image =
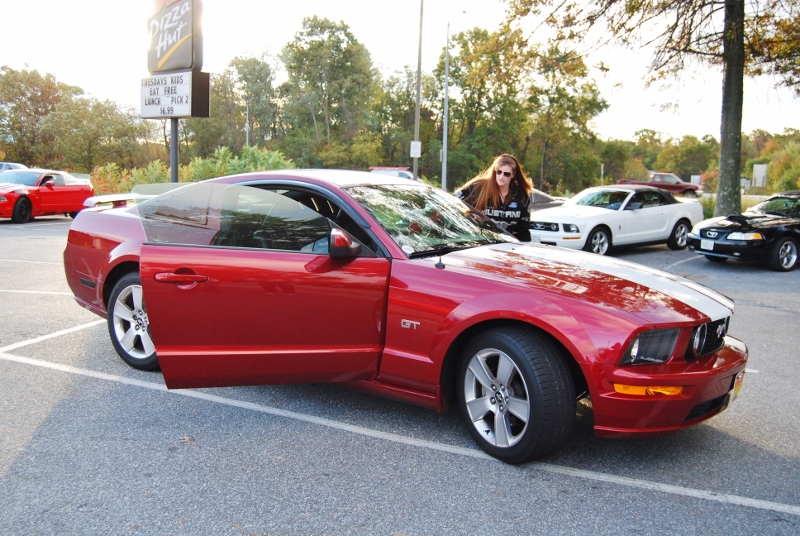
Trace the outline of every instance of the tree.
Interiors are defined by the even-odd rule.
[[[289,79],[283,87],[283,93],[288,100],[285,110],[291,114],[287,124],[294,128],[313,126],[314,140],[317,144],[323,142],[330,145],[336,136],[345,141],[352,141],[357,133],[366,128],[366,120],[373,89],[374,77],[370,55],[365,47],[357,41],[346,24],[319,18],[315,16],[303,20],[303,30],[296,35],[293,41],[284,47],[281,54]]]
[[[235,153],[239,153],[244,145],[244,107],[237,86],[238,77],[234,68],[229,65],[223,72],[211,75],[210,88],[210,118],[189,118],[183,121],[183,138],[189,150],[184,152],[181,159],[187,161],[192,157],[210,157],[220,147],[227,147]],[[167,137],[165,132],[165,146]]]
[[[691,175],[701,175],[714,168],[719,154],[719,144],[713,137],[707,136],[701,141],[694,136],[685,136],[675,144],[671,139],[658,155],[654,169],[673,172],[684,180],[689,182]]]
[[[503,153],[514,153],[522,162],[528,149],[526,135],[528,112],[526,108],[525,95],[532,82],[534,52],[521,38],[521,32],[504,27],[493,33],[477,28],[452,36],[454,50],[450,55],[450,70],[449,74],[450,100],[448,171],[455,179],[447,183],[457,186],[474,176],[496,156]],[[434,74],[439,84],[439,91],[443,90],[445,60],[444,51]]]
[[[557,184],[564,178],[564,174],[548,170],[548,158],[555,145],[570,138],[581,137],[591,139],[595,136],[589,126],[589,121],[608,107],[607,103],[599,96],[599,91],[593,82],[586,80],[588,71],[581,57],[571,52],[563,52],[556,47],[550,47],[546,53],[538,58],[538,70],[543,79],[543,85],[532,87],[528,101],[532,109],[533,127],[529,137],[538,140],[538,150],[540,157],[538,180],[539,188],[544,188],[544,183]]]
[[[770,0],[728,0],[717,2],[690,0],[671,2],[633,2],[626,0],[599,0],[591,2],[580,0],[509,0],[509,19],[520,20],[530,16],[540,16],[549,24],[555,27],[559,38],[565,40],[582,40],[599,22],[605,22],[612,39],[629,46],[636,44],[644,35],[644,44],[654,45],[656,52],[650,69],[658,76],[681,71],[690,59],[722,66],[722,107],[720,136],[719,183],[715,214],[722,215],[740,212],[741,128],[744,76],[749,64],[751,73],[762,72],[772,65],[772,71],[786,76],[787,83],[797,83],[797,54],[800,50],[796,20],[800,0],[777,2]]]
[[[6,159],[31,165],[48,166],[53,162],[54,156],[51,150],[53,137],[39,128],[41,123],[58,105],[61,101],[82,94],[84,90],[58,82],[52,74],[41,75],[35,70],[25,70],[19,71],[3,66],[0,70],[0,147],[6,154]]]
[[[63,99],[56,107],[40,124],[39,130],[43,137],[53,139],[52,147],[57,155],[56,167],[89,173],[97,166],[112,162],[121,166],[131,168],[142,164],[142,141],[152,137],[152,125],[140,119],[135,111],[130,109],[121,109],[113,102],[78,97],[70,99]]]
[[[235,70],[239,84],[242,98],[249,109],[248,126],[250,133],[250,144],[258,145],[275,138],[278,134],[278,120],[277,89],[273,86],[274,80],[274,70],[267,61],[268,57],[265,53],[260,57],[235,57],[229,65]]]

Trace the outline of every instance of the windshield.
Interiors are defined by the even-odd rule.
[[[800,197],[777,196],[766,200],[750,208],[747,212],[752,212],[764,214],[772,214],[784,216],[800,216]]]
[[[7,183],[18,184],[28,186],[36,186],[41,173],[21,170],[9,170],[0,174],[0,183]]]
[[[614,190],[590,190],[580,194],[574,198],[574,204],[587,206],[591,206],[613,210],[617,210],[621,208],[624,202],[630,194],[630,191]]]
[[[412,183],[408,185],[373,185],[348,188],[348,193],[371,214],[408,256],[415,257],[500,242],[517,242],[513,236],[503,231],[484,215],[442,190]]]

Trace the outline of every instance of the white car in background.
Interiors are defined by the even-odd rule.
[[[689,233],[693,226],[704,219],[702,205],[695,199],[677,199],[667,192],[653,187],[632,185],[614,185],[605,187],[594,187],[582,191],[559,207],[538,211],[531,215],[531,241],[535,242],[588,251],[604,255],[614,246],[648,245],[666,243],[670,249],[679,250],[687,247]]]

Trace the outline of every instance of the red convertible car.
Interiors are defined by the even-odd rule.
[[[94,195],[93,186],[89,180],[77,178],[65,172],[39,169],[16,169],[0,173],[0,218],[11,218],[14,223],[26,223],[32,218],[39,216],[63,214],[73,217],[84,208],[84,201]]]
[[[544,245],[521,243],[448,193],[418,182],[370,173],[326,170],[295,170],[242,174],[191,184],[125,207],[121,200],[81,212],[71,226],[64,258],[66,277],[78,303],[107,319],[111,341],[121,358],[136,369],[161,369],[169,389],[307,382],[335,382],[443,411],[454,402],[480,448],[508,463],[520,463],[550,454],[569,439],[579,398],[590,397],[596,434],[616,437],[666,434],[698,423],[724,410],[740,389],[748,354],[745,344],[727,335],[734,304],[722,295],[680,277],[616,259]]]

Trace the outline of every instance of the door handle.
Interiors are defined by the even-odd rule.
[[[208,281],[208,276],[196,274],[176,273],[158,273],[154,275],[155,282],[181,284],[185,285],[188,284]]]

